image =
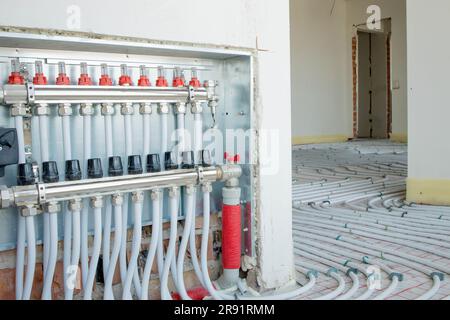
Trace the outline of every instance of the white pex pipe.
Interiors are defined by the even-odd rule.
[[[42,293],[42,300],[52,300],[52,292],[53,276],[55,272],[58,250],[58,218],[57,214],[49,214],[48,212],[44,212],[43,216],[44,224],[44,240],[43,238],[44,246],[43,255],[44,279]],[[50,160],[48,142],[48,115],[40,115],[39,120],[40,148],[41,154],[41,163],[43,163]]]
[[[26,221],[27,245],[28,247],[27,266],[25,282],[23,292],[23,300],[29,300],[31,297],[31,295],[33,284],[35,270],[36,256],[36,247],[35,232],[34,217],[26,217],[25,221]]]
[[[122,280],[122,284],[125,288],[125,281],[127,276],[128,268],[126,262],[127,241],[128,219],[128,209],[124,211],[122,223],[123,224],[122,247],[122,251],[120,257],[121,263],[121,268],[125,269],[120,273],[125,277]],[[127,156],[133,155],[132,142],[132,124],[131,120],[132,118],[130,114],[124,114],[125,140],[125,151]],[[138,296],[140,295],[141,286],[138,273],[137,266],[135,266],[133,271],[133,275],[132,279]],[[129,196],[125,195],[125,204],[128,208]]]
[[[178,152],[180,153],[184,151],[185,151],[186,145],[185,126],[185,114],[179,113],[176,116],[176,122],[178,137]]]
[[[122,208],[122,213],[121,222],[122,226],[121,245],[119,257],[119,260],[120,274],[122,286],[124,286],[126,278],[127,270],[127,260],[126,256],[127,252],[127,224],[128,218],[127,220],[129,204],[128,202],[129,198],[127,193],[124,196],[124,202]]]
[[[105,279],[109,269],[110,257],[110,243],[111,231],[112,209],[112,205],[108,198],[106,199],[105,212],[105,216],[103,228],[103,243],[102,252],[103,272]],[[108,114],[104,115],[105,131],[105,138],[106,156],[107,162],[110,157],[114,156],[113,155],[113,141],[112,122],[111,115]]]
[[[166,257],[165,262],[163,268],[161,280],[161,300],[172,300],[172,296],[171,298],[168,287],[168,281],[169,273],[171,262],[175,253],[176,248],[177,232],[178,216],[179,194],[178,189],[177,191],[173,191],[173,193],[170,197],[169,209],[170,211],[170,234]],[[174,279],[177,275],[173,273],[172,269],[172,276]]]
[[[120,271],[122,286],[124,288],[127,275],[127,242],[128,220],[129,196],[130,195],[126,194],[124,196],[124,206],[122,218],[122,234],[121,241],[122,241],[120,254],[119,259]],[[132,156],[132,132],[131,115],[124,114],[124,118],[125,138],[125,152],[126,156]]]
[[[26,226],[25,217],[22,216],[18,209],[17,213],[18,219],[17,249],[16,264],[16,299],[20,301],[23,297],[24,277],[24,269],[26,238]],[[23,118],[19,116],[14,118],[15,122],[15,126],[17,131],[17,135],[19,150],[19,164],[26,163],[24,146],[23,123]]]
[[[190,234],[191,234],[192,225],[194,210],[194,197],[195,193],[193,191],[193,187],[191,191],[186,190],[186,210],[184,228],[181,243],[179,249],[179,254],[177,260],[177,277],[178,291],[180,295],[183,300],[192,300],[187,293],[184,282],[184,273],[183,275],[184,267],[184,260],[186,252]]]
[[[25,218],[18,212],[18,227],[17,225],[18,231],[17,237],[16,262],[16,278],[15,282],[16,294],[16,300],[22,300],[23,296],[24,264],[25,255],[26,227]]]
[[[220,292],[215,289],[211,281],[208,270],[208,240],[209,236],[210,216],[210,197],[211,187],[208,185],[203,187],[203,221],[202,230],[201,253],[201,266],[203,271],[203,281],[206,288],[212,297],[216,300],[234,300],[234,297]]]
[[[126,280],[123,288],[122,299],[125,300],[132,300],[131,287],[132,281],[136,270],[137,264],[137,260],[139,255],[141,243],[142,235],[142,223],[143,197],[143,193],[135,193],[133,196],[134,226],[133,235],[131,254],[127,272],[126,276]],[[139,197],[142,199],[135,199]],[[137,293],[140,295],[140,292]]]
[[[365,263],[375,265],[388,275],[391,282],[381,293],[375,296],[374,300],[387,299],[395,293],[402,275],[390,269],[378,261],[387,260],[422,273],[430,279],[432,283],[429,290],[416,299],[423,300],[432,298],[438,293],[444,273],[450,272],[446,266],[394,248],[388,248],[383,245],[374,244],[371,239],[408,247],[441,257],[448,258],[447,250],[450,232],[448,210],[431,207],[415,206],[404,202],[405,190],[406,163],[394,163],[399,158],[387,155],[379,157],[373,155],[345,157],[335,149],[324,153],[321,149],[311,151],[310,156],[303,154],[301,158],[294,154],[294,163],[301,161],[304,165],[297,172],[298,179],[314,181],[293,187],[294,193],[294,207],[301,203],[309,205],[298,205],[298,211],[294,209],[294,240],[298,243],[303,243],[322,250],[311,253],[323,255],[323,251],[328,251],[344,257],[361,260]],[[377,261],[372,263],[369,256],[360,257],[362,254],[376,256]],[[369,298],[372,292],[367,291],[360,297]],[[370,180],[363,181],[364,177],[380,177]],[[356,254],[341,249],[350,249]],[[349,267],[351,262],[346,263]]]
[[[160,205],[162,200],[160,191],[154,193],[152,205],[153,205],[152,210],[153,214],[152,219],[153,223],[152,228],[152,236],[148,253],[144,270],[142,280],[141,296],[140,299],[143,300],[148,300],[148,288],[153,264],[156,252],[159,239],[159,233],[162,223],[162,218],[160,210]]]
[[[163,113],[160,114],[161,126],[161,142],[160,149],[161,153],[160,157],[161,161],[164,161],[165,153],[168,149],[168,114]],[[163,227],[160,223],[159,237],[157,247],[157,263],[160,280],[162,278],[164,266],[164,259],[163,236]],[[164,213],[163,205],[163,201],[161,201],[160,212],[161,218],[163,218],[163,211]],[[162,165],[162,170],[165,171],[164,165]]]
[[[57,260],[58,242],[58,229],[57,220],[54,216],[58,215],[54,213],[50,215],[50,239],[49,258],[47,270],[46,274],[44,276],[44,282],[43,287],[42,300],[52,300],[52,289],[53,277],[56,265]]]
[[[101,249],[102,235],[102,208],[94,208],[94,236],[92,254],[90,263],[88,275],[84,291],[84,300],[91,300],[92,298],[93,285],[95,280],[96,271]]]
[[[80,234],[81,236],[80,230],[81,226],[80,215],[80,210],[76,210],[71,213],[72,215],[72,223],[73,231],[72,244],[71,261],[70,280],[73,280],[68,282],[68,292],[66,296],[68,301],[73,299],[73,291],[74,291],[80,258]]]
[[[197,256],[196,237],[196,222],[195,224],[196,216],[196,211],[195,213],[196,204],[195,202],[197,198],[196,196],[198,187],[196,188],[194,198],[194,209],[192,227],[189,242],[189,247],[191,256],[191,260],[194,268],[194,271],[202,286],[205,287],[203,272],[201,267]],[[199,153],[203,147],[203,130],[202,115],[198,113],[194,113],[194,159],[195,163],[198,163]]]
[[[68,279],[71,262],[72,221],[72,217],[70,212],[69,212],[68,208],[64,208],[64,227],[63,260],[63,270],[64,288],[65,298],[68,299],[70,290],[68,286]],[[62,119],[63,136],[64,144],[64,156],[65,160],[72,160],[71,132],[70,123],[70,116],[63,116]],[[57,215],[51,215],[50,219],[57,219]],[[48,276],[53,278],[53,272]],[[50,241],[55,241],[54,239]],[[83,144],[86,146],[86,143]],[[57,237],[56,241],[58,241]]]
[[[24,218],[19,213],[18,224],[17,265],[16,275],[18,278],[16,281],[18,290],[17,290],[23,300],[28,300],[31,298],[31,294],[33,283],[35,270],[36,256],[36,247],[35,232],[34,217],[31,216]],[[25,163],[26,161],[25,157],[23,127],[23,117],[19,116],[15,116],[15,124],[17,131],[17,135],[19,150],[19,163]],[[26,238],[27,252],[27,263],[25,281],[23,284],[23,276],[25,248],[25,240]]]
[[[40,142],[41,164],[49,160],[49,152],[48,143],[49,139],[48,134],[48,115],[42,115],[38,117],[39,121]],[[49,228],[50,222],[50,218],[48,213],[44,211],[43,216],[43,270],[44,276],[48,265],[49,253],[49,242],[50,232]]]
[[[114,300],[113,289],[112,287],[114,274],[116,269],[117,262],[119,255],[121,245],[122,229],[122,204],[118,203],[120,204],[114,205],[114,217],[115,227],[114,240],[113,247],[109,263],[108,270],[106,274],[104,285],[104,300]]]

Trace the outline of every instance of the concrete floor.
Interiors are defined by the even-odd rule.
[[[356,141],[342,144],[310,145],[293,147],[293,220],[294,244],[296,248],[296,263],[300,267],[307,265],[309,270],[322,270],[314,287],[299,299],[316,299],[337,290],[338,282],[325,274],[331,266],[342,269],[339,273],[345,279],[345,288],[336,298],[357,299],[366,293],[365,299],[373,299],[386,292],[386,297],[381,297],[388,300],[447,299],[450,295],[450,283],[446,278],[442,281],[437,279],[450,273],[450,208],[419,206],[405,202],[407,164],[407,145],[395,144],[388,141]],[[359,284],[355,284],[345,272],[349,266],[361,269],[358,275]],[[389,277],[393,272],[404,277],[396,286]],[[368,275],[376,280],[373,292],[368,292]],[[300,283],[305,284],[308,280],[304,273],[298,272]],[[346,246],[354,240],[360,241],[357,247],[350,248]],[[353,286],[360,288],[348,297],[345,296]],[[366,256],[371,258],[370,264],[364,264],[362,260]],[[385,266],[389,272],[382,269],[380,273],[377,263]],[[379,274],[382,282],[378,281],[373,276]],[[366,269],[372,265],[377,269]],[[391,285],[391,292],[385,290]]]

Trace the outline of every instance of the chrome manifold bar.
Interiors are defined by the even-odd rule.
[[[36,85],[29,83],[22,85],[4,85],[0,90],[0,104],[14,105],[25,104],[31,105],[36,104],[40,105],[47,104],[79,104],[84,103],[101,104],[124,103],[175,103],[180,102],[187,103],[191,103],[195,101],[205,102],[217,99],[214,90],[216,85],[216,81],[205,81],[205,87],[195,88],[191,86],[187,87],[149,87],[127,86],[88,86],[66,85]]]
[[[223,165],[225,166],[210,167],[206,168],[200,167],[194,169],[169,171],[165,172],[148,174],[101,178],[101,179],[82,180],[73,182],[62,182],[45,184],[41,183],[29,186],[17,186],[9,188],[1,187],[1,197],[0,208],[3,209],[9,207],[38,207],[47,204],[86,198],[98,197],[117,194],[168,188],[212,183],[218,181],[226,181],[233,178],[239,178],[242,174],[242,168],[238,165]]]

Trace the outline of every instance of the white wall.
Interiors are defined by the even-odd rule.
[[[392,72],[391,77],[393,81],[398,81],[400,85],[400,89],[392,91],[392,131],[394,135],[407,135],[407,81],[406,44],[406,0],[347,0],[347,56],[347,60],[351,61],[351,39],[356,32],[356,28],[351,27],[366,22],[368,17],[367,8],[371,5],[378,5],[381,9],[381,18],[392,18],[391,58]],[[351,94],[352,82],[352,73],[348,74],[347,86]],[[350,105],[347,112],[351,112],[353,106]]]
[[[280,155],[280,171],[275,175],[262,175],[261,182],[260,216],[258,218],[258,243],[261,265],[260,281],[267,287],[275,287],[285,283],[293,278],[293,256],[291,228],[291,146],[290,109],[289,2],[285,0],[193,0],[189,1],[165,0],[108,1],[72,0],[49,1],[1,0],[0,24],[18,26],[44,28],[67,29],[67,8],[74,3],[81,8],[81,31],[155,39],[238,46],[255,48],[257,41],[259,48],[266,50],[259,53],[259,91],[258,106],[261,111],[259,116],[262,129],[278,129],[280,142],[277,151],[269,150]],[[268,154],[266,143],[261,143],[261,154]]]
[[[291,0],[291,50],[292,106],[292,121],[293,137],[303,137],[341,135],[351,135],[351,127],[352,113],[346,113],[346,107],[349,103],[346,83],[349,64],[346,54],[347,41],[345,24],[346,18],[346,6],[344,0],[337,0],[332,15],[332,1],[324,0]]]
[[[407,0],[408,55],[408,78],[409,92],[408,96],[409,112],[409,179],[423,179],[450,180],[450,127],[449,123],[450,115],[449,89],[450,61],[450,44],[447,40],[449,32],[448,19],[450,15],[450,0],[432,0],[428,1],[414,0]]]
[[[393,134],[398,135],[407,135],[407,96],[405,0],[337,0],[332,15],[331,12],[333,1],[325,0],[291,0],[291,42],[292,90],[292,123],[293,137],[300,137],[341,136],[352,137],[353,124],[352,119],[353,108],[352,101],[352,38],[356,31],[352,26],[366,21],[369,16],[366,11],[368,6],[373,4],[381,6],[382,18],[392,17],[392,80],[398,80],[401,88],[393,91]]]

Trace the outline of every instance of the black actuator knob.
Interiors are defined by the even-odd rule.
[[[164,163],[165,165],[165,170],[176,170],[179,168],[178,165],[178,160],[175,152],[166,152],[165,155]]]
[[[33,167],[32,163],[23,163],[18,165],[17,182],[18,185],[20,186],[33,185],[35,182],[35,176],[33,171]]]
[[[142,162],[141,157],[140,155],[133,155],[128,157],[128,174],[131,175],[135,175],[142,174],[143,172]]]
[[[92,179],[96,179],[104,177],[103,176],[103,170],[102,168],[101,159],[97,158],[93,158],[95,159],[89,159],[88,162],[88,178]]]
[[[211,156],[210,155],[210,151],[208,150],[202,150],[200,151],[199,164],[203,167],[210,167],[212,164]]]
[[[159,154],[150,154],[148,155],[147,156],[147,163],[146,168],[148,173],[153,173],[160,172],[161,170],[161,165],[160,158]]]
[[[184,169],[191,169],[195,168],[194,154],[193,151],[182,152],[182,161],[181,168]]]
[[[65,180],[68,181],[77,181],[82,179],[82,172],[80,166],[80,164],[78,160],[67,160],[65,163]]]
[[[59,181],[59,174],[57,166],[57,163],[54,161],[43,162],[43,167],[42,176],[44,183],[55,183]]]
[[[123,169],[123,167],[121,157],[117,156],[114,156],[109,158],[109,166],[108,175],[112,177],[117,176],[122,176],[124,172]]]

